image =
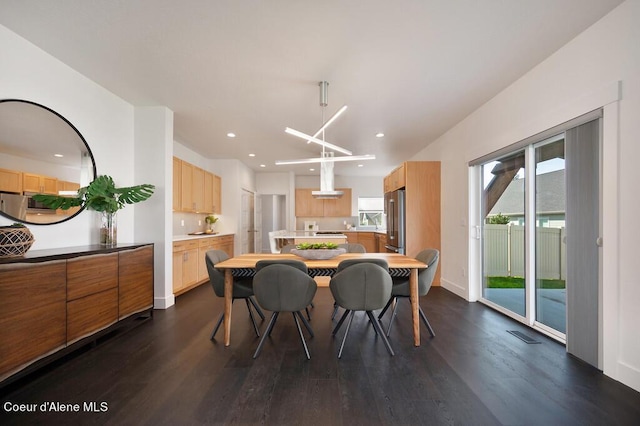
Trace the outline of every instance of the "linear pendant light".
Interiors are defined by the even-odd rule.
[[[335,157],[324,157],[312,158],[289,160],[279,160],[274,163],[277,165],[307,164],[312,163],[335,162],[350,161],[373,160],[376,158],[375,155],[357,155],[359,156]]]
[[[348,150],[316,138],[288,127],[284,130],[287,133],[317,144],[330,149],[343,153],[347,155],[352,155],[352,152]]]

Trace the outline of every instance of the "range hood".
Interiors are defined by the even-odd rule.
[[[324,161],[320,163],[320,191],[312,191],[312,197],[319,199],[336,199],[342,197],[344,191],[338,191],[334,189],[334,173],[333,169],[334,165],[334,161]],[[335,153],[331,152],[323,152],[322,157],[333,157]]]

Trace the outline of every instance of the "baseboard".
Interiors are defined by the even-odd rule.
[[[637,368],[626,363],[622,361],[617,361],[617,371],[615,376],[604,370],[604,374],[609,376],[616,380],[637,391],[640,392],[640,370]]]
[[[468,300],[467,296],[467,292],[466,288],[447,280],[443,278],[441,278],[441,287],[442,287],[449,291],[466,300]]]
[[[155,297],[154,300],[154,309],[166,309],[175,304],[175,297],[172,293],[170,296],[164,297]]]

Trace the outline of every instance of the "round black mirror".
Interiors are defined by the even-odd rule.
[[[66,211],[49,209],[33,200],[31,196],[37,193],[62,194],[72,194],[80,188],[88,185],[96,176],[95,162],[90,149],[80,132],[63,116],[47,107],[30,101],[14,99],[0,100],[0,214],[13,220],[31,224],[53,224],[68,220],[78,214],[81,208],[70,209]]]

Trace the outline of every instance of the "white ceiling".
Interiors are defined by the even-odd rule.
[[[622,2],[618,0],[380,0],[358,1],[330,0],[312,2],[277,0],[130,0],[91,1],[83,0],[0,0],[0,23],[134,105],[164,105],[174,111],[175,139],[208,158],[237,158],[256,171],[294,171],[298,174],[319,174],[304,166],[274,166],[275,160],[319,156],[318,146],[284,133],[285,126],[313,135],[322,123],[318,84],[322,79],[330,82],[326,119],[345,103],[350,109],[327,129],[326,140],[361,154],[376,154],[375,161],[336,163],[335,174],[381,176],[416,153]],[[238,134],[234,140],[227,137],[228,131]],[[385,138],[375,138],[376,132],[385,132]]]

